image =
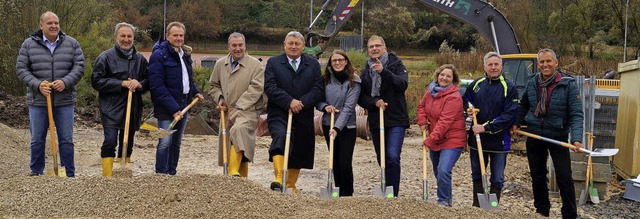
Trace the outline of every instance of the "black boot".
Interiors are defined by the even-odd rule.
[[[500,199],[502,190],[492,186],[490,188],[490,194],[495,194],[498,201],[499,203],[500,201]]]
[[[477,207],[479,207],[479,203],[477,194],[479,193],[483,193],[484,192],[483,189],[482,181],[473,181],[473,192],[472,196],[473,198],[473,202],[472,206]]]

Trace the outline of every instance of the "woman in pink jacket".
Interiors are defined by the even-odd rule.
[[[417,107],[417,120],[422,130],[428,131],[428,137],[423,143],[430,151],[430,157],[437,182],[437,188],[438,204],[448,206],[452,206],[452,169],[466,144],[466,136],[463,112],[463,103],[459,88],[460,79],[455,66],[450,64],[446,64],[439,67],[436,71],[434,77],[434,81],[429,84],[428,89]]]

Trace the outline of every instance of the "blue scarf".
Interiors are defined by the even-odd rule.
[[[431,82],[429,85],[429,92],[431,93],[432,97],[436,97],[438,93],[439,92],[445,90],[446,90],[452,86],[453,84],[453,83],[445,87],[441,87],[435,82]]]

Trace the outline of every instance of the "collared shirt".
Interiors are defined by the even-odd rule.
[[[44,43],[50,51],[50,52],[52,55],[54,51],[58,44],[59,40],[59,36],[57,36],[55,41],[52,43],[48,40],[44,34],[43,33],[43,37]]]
[[[242,59],[243,58],[241,58],[237,60],[236,60],[232,57],[230,57],[230,60],[232,64],[232,70],[235,70],[237,66]]]
[[[190,89],[189,82],[189,78],[186,66],[183,59],[184,53],[184,52],[181,47],[178,54],[179,54],[182,70],[182,80],[183,90],[183,94],[189,94]]]
[[[299,57],[294,60],[296,60],[295,67],[296,71],[299,67],[300,61],[301,61],[301,57]],[[293,66],[293,61],[294,59],[292,59],[287,56],[288,60],[289,60],[289,64]]]

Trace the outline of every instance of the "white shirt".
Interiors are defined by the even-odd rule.
[[[184,53],[184,52],[181,47],[179,53],[182,71],[182,80],[183,90],[183,94],[188,94],[190,90],[189,82],[189,78],[187,69],[183,59]]]
[[[301,58],[301,57],[299,57],[294,60],[296,60],[295,66],[296,72],[299,67]],[[288,60],[289,60],[289,64],[293,66],[293,62],[292,62],[294,59],[292,59],[287,56]]]

